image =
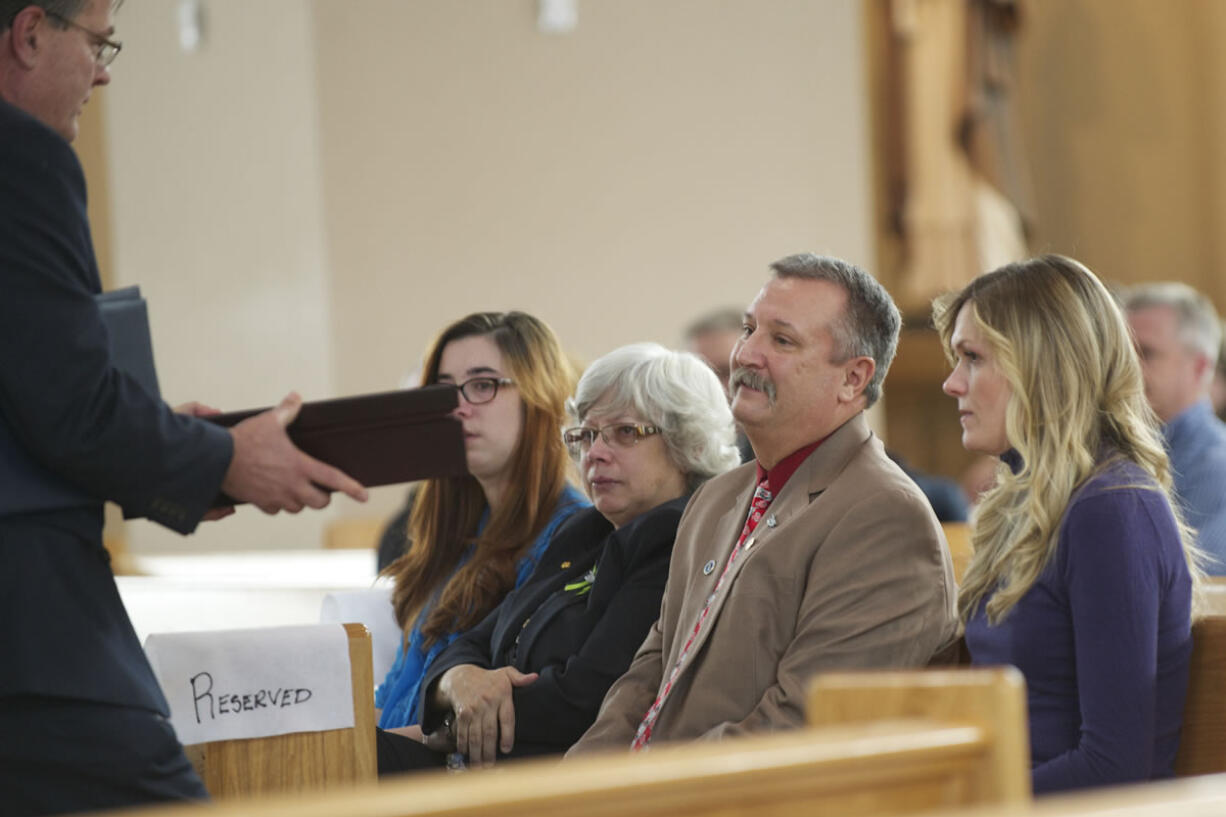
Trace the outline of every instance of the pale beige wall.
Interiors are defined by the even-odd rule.
[[[526,309],[550,321],[574,355],[588,360],[624,343],[648,338],[675,345],[686,320],[710,307],[747,304],[774,258],[798,250],[829,251],[871,265],[868,146],[858,0],[581,0],[578,30],[562,36],[539,33],[534,0],[205,0],[210,25],[205,50],[195,56],[178,53],[170,2],[128,3],[118,21],[126,46],[109,93],[117,284],[139,280],[151,298],[159,369],[169,399],[209,399],[230,407],[268,404],[292,386],[314,397],[394,388],[442,324],[476,309]],[[184,544],[142,523],[133,532],[135,548],[314,545],[324,516],[265,520],[249,509]],[[384,514],[403,491],[381,490],[371,511]],[[338,502],[340,514],[363,513],[350,502]]]
[[[207,2],[208,42],[199,53],[181,53],[175,29],[176,2],[125,3],[116,22],[126,47],[113,68],[113,84],[106,92],[114,245],[114,286],[139,283],[150,302],[152,330],[163,395],[172,403],[195,399],[232,410],[276,403],[291,387],[314,399],[334,395],[330,309],[320,186],[312,22],[309,5],[298,0]],[[204,526],[188,541],[144,521],[127,526],[133,550],[314,545],[319,541],[320,516],[271,519],[248,507],[233,520]]]
[[[539,33],[532,0],[327,0],[315,3],[324,182],[333,291],[337,387],[346,392],[386,387],[415,365],[422,349],[443,324],[472,310],[523,308],[551,322],[575,356],[589,360],[623,343],[648,339],[678,344],[682,325],[700,311],[727,304],[744,305],[758,289],[768,262],[793,251],[816,248],[869,263],[868,143],[858,0],[580,0],[578,29],[565,35]]]

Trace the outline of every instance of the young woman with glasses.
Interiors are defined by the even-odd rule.
[[[560,436],[566,399],[575,381],[573,371],[550,327],[524,312],[471,314],[446,328],[432,346],[423,365],[423,384],[452,384],[460,391],[455,416],[462,422],[469,475],[428,480],[420,485],[408,522],[408,551],[385,571],[394,578],[393,605],[405,635],[393,667],[375,693],[380,727],[417,737],[417,703],[421,681],[438,654],[463,633],[479,623],[509,590],[525,582],[559,523],[587,504],[580,493],[567,484],[568,457]]]
[[[427,747],[386,739],[379,744],[382,773],[441,765],[449,753],[458,753],[473,765],[487,765],[502,757],[564,752],[591,725],[607,690],[627,668],[658,614],[677,528],[689,495],[701,482],[738,464],[732,417],[722,388],[714,373],[696,356],[649,343],[619,348],[590,365],[567,407],[577,424],[559,436],[566,441],[594,507],[579,512],[558,529],[529,581],[510,593],[488,617],[442,653],[427,672],[419,703],[422,727],[428,734]]]

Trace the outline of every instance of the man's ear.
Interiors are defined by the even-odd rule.
[[[1210,362],[1208,356],[1198,350],[1192,352],[1193,366],[1194,374],[1197,382],[1203,385],[1207,385],[1211,380],[1214,367]]]
[[[845,403],[850,403],[860,397],[871,380],[875,372],[875,362],[872,358],[865,356],[859,356],[851,359],[844,364],[844,381],[837,394],[839,401]]]
[[[43,8],[32,5],[21,10],[13,19],[9,32],[10,36],[9,47],[18,64],[25,68],[32,68],[37,62],[41,52],[44,38],[47,31],[47,18]]]

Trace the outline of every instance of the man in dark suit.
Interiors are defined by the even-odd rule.
[[[297,395],[228,431],[172,410],[112,365],[108,337],[93,297],[101,288],[86,217],[84,176],[69,143],[76,135],[78,117],[93,88],[110,82],[107,66],[120,47],[113,41],[111,0],[0,0],[0,802],[5,814],[45,814],[205,795],[165,717],[168,709],[121,603],[101,541],[103,499],[186,534],[203,519],[223,515],[208,509],[219,490],[271,513],[327,505],[326,487],[364,500],[365,490],[348,476],[297,451],[284,431],[301,404]]]

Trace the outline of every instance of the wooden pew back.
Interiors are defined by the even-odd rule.
[[[960,584],[973,554],[971,539],[971,525],[966,522],[946,522],[941,525],[949,548],[956,582]]]
[[[919,672],[890,671],[828,674],[817,678],[810,689],[807,714],[810,725],[823,726],[864,723],[881,718],[925,717],[944,722],[968,724],[985,731],[986,739],[970,783],[974,787],[967,800],[982,802],[1027,802],[1030,797],[1030,758],[1025,683],[1019,671],[1012,667],[935,669]]]
[[[1214,615],[1202,619],[1194,624],[1192,630],[1193,646],[1179,751],[1175,765],[1176,774],[1183,776],[1226,772],[1226,616]]]
[[[1212,577],[1202,585],[1202,596],[1205,606],[1204,614],[1212,616],[1221,616],[1226,615],[1226,577]]]
[[[877,677],[877,692],[863,696],[864,712],[874,708],[870,699],[880,693],[884,718],[897,712],[907,717],[815,727],[789,732],[713,742],[662,745],[637,756],[624,751],[562,762],[552,759],[522,761],[479,773],[453,774],[426,772],[344,792],[214,804],[204,810],[215,817],[330,817],[341,814],[357,817],[502,817],[525,814],[535,817],[782,817],[797,814],[880,815],[907,814],[961,804],[1027,802],[1029,787],[980,781],[1004,763],[993,743],[1025,732],[1024,712],[1008,692],[995,698],[1006,705],[1006,713],[981,719],[975,705],[948,717],[968,695],[965,683],[943,696],[932,688],[943,679],[954,681],[954,673],[892,673],[917,679],[921,689],[911,694],[902,678],[889,685]],[[200,806],[131,812],[132,817],[202,817]],[[989,683],[1017,686],[1017,677],[1007,671],[966,671]],[[1026,760],[1011,753],[1018,763],[1011,775],[1028,782]],[[981,705],[988,708],[991,696],[986,694]]]
[[[1226,775],[1209,775],[1195,777],[1089,790],[1041,797],[1029,806],[951,808],[929,813],[924,817],[1046,817],[1176,817],[1219,817],[1226,813]]]
[[[349,653],[352,679],[355,726],[347,729],[288,734],[254,739],[219,741],[184,747],[185,751],[213,797],[223,799],[275,793],[326,789],[376,780],[376,762],[371,645],[371,636],[362,624],[344,624],[349,638]]]

